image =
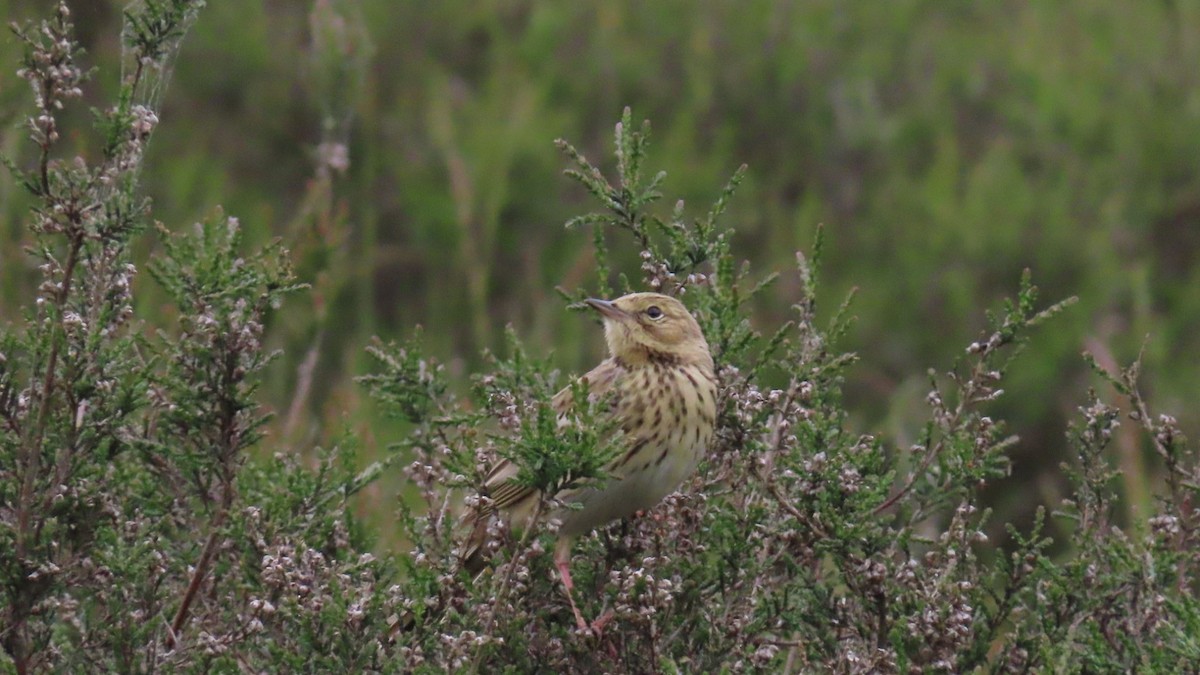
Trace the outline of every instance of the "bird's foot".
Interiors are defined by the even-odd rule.
[[[591,623],[589,627],[595,633],[598,638],[601,635],[605,627],[611,622],[615,615],[614,611],[612,609],[608,609]]]
[[[586,631],[590,625],[584,619],[573,598],[573,581],[570,574],[568,559],[557,559],[556,555],[555,563],[561,578],[564,589],[578,627],[582,631]]]
[[[577,624],[577,628],[582,632],[586,632],[589,630],[590,626],[576,606],[570,593],[568,591],[568,598]]]
[[[574,584],[570,573],[568,556],[555,554],[555,564],[560,576],[567,598],[575,619],[578,630],[582,633],[590,632],[598,637],[602,634],[603,628],[614,618],[614,613],[610,608],[595,620],[589,623],[583,616],[575,602],[573,596]]]
[[[583,617],[580,612],[576,609],[575,616],[578,631],[585,635],[589,634],[597,639],[601,638],[607,625],[613,620],[615,614],[612,609],[607,610],[600,616],[589,623]]]

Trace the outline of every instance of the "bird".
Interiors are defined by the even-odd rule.
[[[593,401],[609,400],[609,407],[601,414],[614,415],[620,446],[606,469],[608,478],[599,484],[564,490],[555,496],[563,504],[577,504],[577,508],[560,508],[550,515],[561,520],[553,558],[579,629],[590,627],[575,604],[569,566],[573,539],[606,524],[652,508],[694,473],[713,438],[716,423],[718,382],[709,346],[697,321],[680,300],[660,293],[639,292],[608,300],[590,298],[584,301],[602,318],[609,357],[580,378]],[[515,482],[520,469],[509,460],[500,460],[486,473],[481,494],[488,497],[467,514],[471,531],[460,562],[474,574],[484,567],[483,550],[491,517],[504,518],[517,529],[529,527],[543,497],[536,489]],[[552,405],[562,421],[569,416],[575,399],[571,386],[553,396]]]

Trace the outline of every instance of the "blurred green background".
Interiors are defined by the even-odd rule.
[[[1014,293],[1022,268],[1029,267],[1047,302],[1078,294],[1080,303],[1038,333],[993,411],[1024,439],[1014,450],[1014,478],[992,488],[1003,518],[1058,499],[1067,421],[1093,380],[1078,355],[1087,347],[1104,362],[1128,363],[1145,344],[1146,390],[1161,412],[1175,414],[1194,438],[1200,421],[1195,404],[1200,364],[1200,68],[1200,4],[1071,0],[1056,3],[895,0],[875,2],[396,2],[392,0],[210,1],[186,42],[164,97],[143,180],[157,219],[172,229],[187,227],[219,205],[240,219],[256,242],[282,236],[313,291],[286,304],[271,330],[285,352],[263,394],[280,413],[266,451],[310,448],[355,429],[370,457],[403,430],[380,420],[351,379],[365,368],[362,349],[371,335],[403,337],[422,324],[426,348],[460,377],[480,368],[483,348],[500,348],[505,324],[567,371],[583,370],[602,355],[599,330],[565,308],[552,289],[591,283],[593,270],[588,233],[565,231],[561,223],[591,206],[580,188],[560,175],[565,163],[551,141],[563,136],[604,167],[611,166],[611,129],[626,104],[655,125],[650,167],[668,171],[666,208],[681,196],[701,214],[739,163],[750,168],[725,222],[736,227],[735,249],[761,274],[780,268],[784,278],[756,311],[756,326],[768,332],[785,319],[798,294],[792,251],[809,246],[818,223],[828,230],[823,292],[826,313],[856,286],[855,325],[845,346],[862,357],[846,387],[856,427],[907,447],[926,415],[927,368],[948,369],[985,324],[983,309]],[[13,323],[38,282],[24,251],[27,202],[6,173],[0,179],[0,322]],[[81,0],[70,4],[96,76],[85,97],[91,106],[109,105],[119,75],[121,1]],[[0,152],[27,164],[33,153],[18,122],[30,111],[28,86],[15,76],[20,46],[9,36],[0,50]],[[1153,457],[1130,436],[1114,446],[1133,508],[1144,505],[1155,484]],[[99,148],[81,105],[63,149],[94,157]],[[0,0],[11,20],[46,16],[51,2]],[[159,317],[162,300],[145,274],[139,279],[143,317]],[[620,240],[612,261],[635,275],[636,251]],[[149,234],[139,245],[139,263],[156,245]]]

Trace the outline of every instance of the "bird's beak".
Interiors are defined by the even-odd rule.
[[[616,320],[622,319],[628,316],[627,312],[619,308],[610,301],[592,298],[585,299],[585,303],[598,311],[603,317]]]

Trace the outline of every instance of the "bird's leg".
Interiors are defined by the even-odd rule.
[[[559,540],[555,548],[554,561],[559,573],[571,608],[578,626],[580,630],[587,630],[589,626],[578,609],[573,598],[573,583],[569,569],[571,539],[563,537]]]
[[[584,619],[573,598],[573,583],[569,569],[571,543],[569,539],[560,539],[555,549],[554,560],[558,570],[579,630],[584,631],[592,631],[598,638],[605,627],[614,617],[614,612],[610,609],[606,611],[598,618],[590,623]]]

